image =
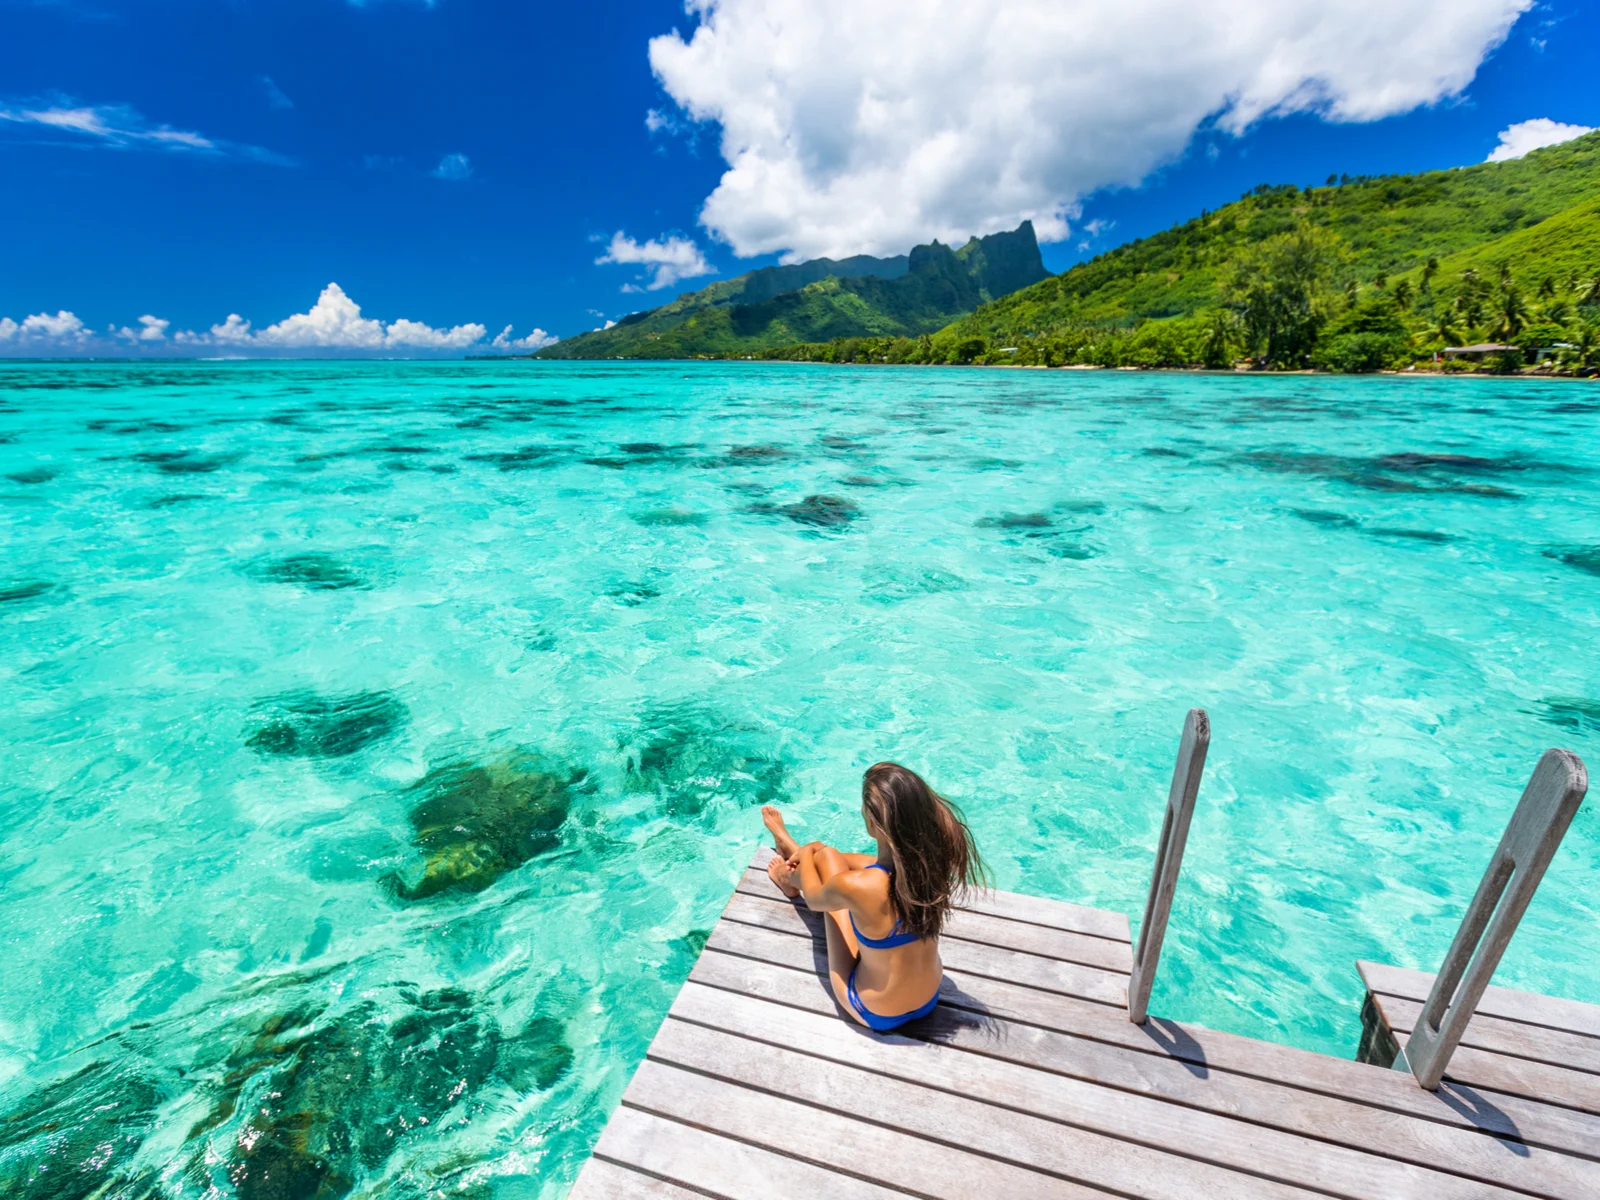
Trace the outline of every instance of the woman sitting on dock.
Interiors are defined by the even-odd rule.
[[[877,854],[847,854],[817,841],[801,847],[789,833],[778,809],[768,805],[761,811],[779,854],[767,866],[774,883],[788,897],[802,896],[811,910],[824,913],[830,978],[837,1002],[859,1022],[877,1031],[889,1030],[933,1011],[943,976],[937,938],[960,890],[981,882],[984,867],[971,834],[958,812],[913,771],[887,761],[868,768],[862,782],[862,813],[868,833],[877,841]]]

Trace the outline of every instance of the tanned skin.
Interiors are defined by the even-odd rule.
[[[894,869],[892,845],[866,812],[862,813],[868,835],[878,843],[875,854],[848,854],[818,841],[802,845],[791,836],[777,807],[764,806],[761,813],[778,855],[768,864],[768,875],[786,898],[803,898],[810,910],[825,914],[829,975],[836,1001],[853,1020],[865,1024],[848,1000],[848,981],[855,970],[857,994],[873,1013],[888,1016],[913,1011],[936,995],[943,974],[936,940],[919,940],[899,947],[879,949],[861,946],[851,925],[851,917],[864,935],[875,940],[892,935],[898,922],[890,900],[890,874],[870,867],[875,863]]]

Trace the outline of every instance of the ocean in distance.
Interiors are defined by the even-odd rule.
[[[1152,1011],[1348,1057],[1359,1036],[1358,956],[1434,970],[1539,753],[1557,744],[1600,764],[1600,392],[1536,381],[832,368],[782,364],[336,363],[0,365],[0,751],[0,1192],[23,1197],[557,1197],[569,1186],[755,846],[761,802],[784,804],[798,834],[855,844],[860,770],[886,756],[912,765],[965,808],[1000,886],[1140,914],[1184,711],[1208,708],[1214,739]],[[1600,1002],[1600,805],[1579,812],[1496,982]]]

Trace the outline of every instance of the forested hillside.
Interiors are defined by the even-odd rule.
[[[1017,230],[973,239],[957,251],[937,242],[913,249],[909,255],[885,260],[863,256],[839,262],[823,259],[793,266],[765,268],[683,296],[663,307],[635,314],[609,328],[562,341],[539,353],[544,358],[676,358],[700,356],[743,356],[786,344],[856,336],[913,336],[938,330],[956,316],[1046,277],[1032,223],[1025,222]]]
[[[1600,132],[1514,160],[1409,176],[1330,178],[1323,187],[1262,186],[1227,206],[1125,246],[979,308],[928,338],[786,347],[770,357],[921,362],[1099,363],[1105,365],[1225,365],[1241,354],[1257,355],[1275,366],[1362,370],[1426,359],[1443,346],[1491,340],[1520,346],[1528,360],[1540,357],[1540,347],[1558,346],[1557,358],[1592,363],[1600,277]]]

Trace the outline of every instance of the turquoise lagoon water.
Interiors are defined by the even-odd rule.
[[[912,763],[966,808],[1000,886],[1139,913],[1184,710],[1208,707],[1215,738],[1154,1007],[1167,1015],[1344,1055],[1358,1040],[1357,956],[1434,967],[1538,754],[1556,743],[1600,760],[1600,394],[1592,386],[1485,380],[1268,378],[730,365],[376,364],[13,365],[0,371],[0,743],[0,1182],[20,1196],[559,1196],[571,1182],[758,839],[760,802],[785,803],[800,834],[856,843],[858,773],[881,757]],[[1600,817],[1582,810],[1501,970],[1499,981],[1600,1002]]]

